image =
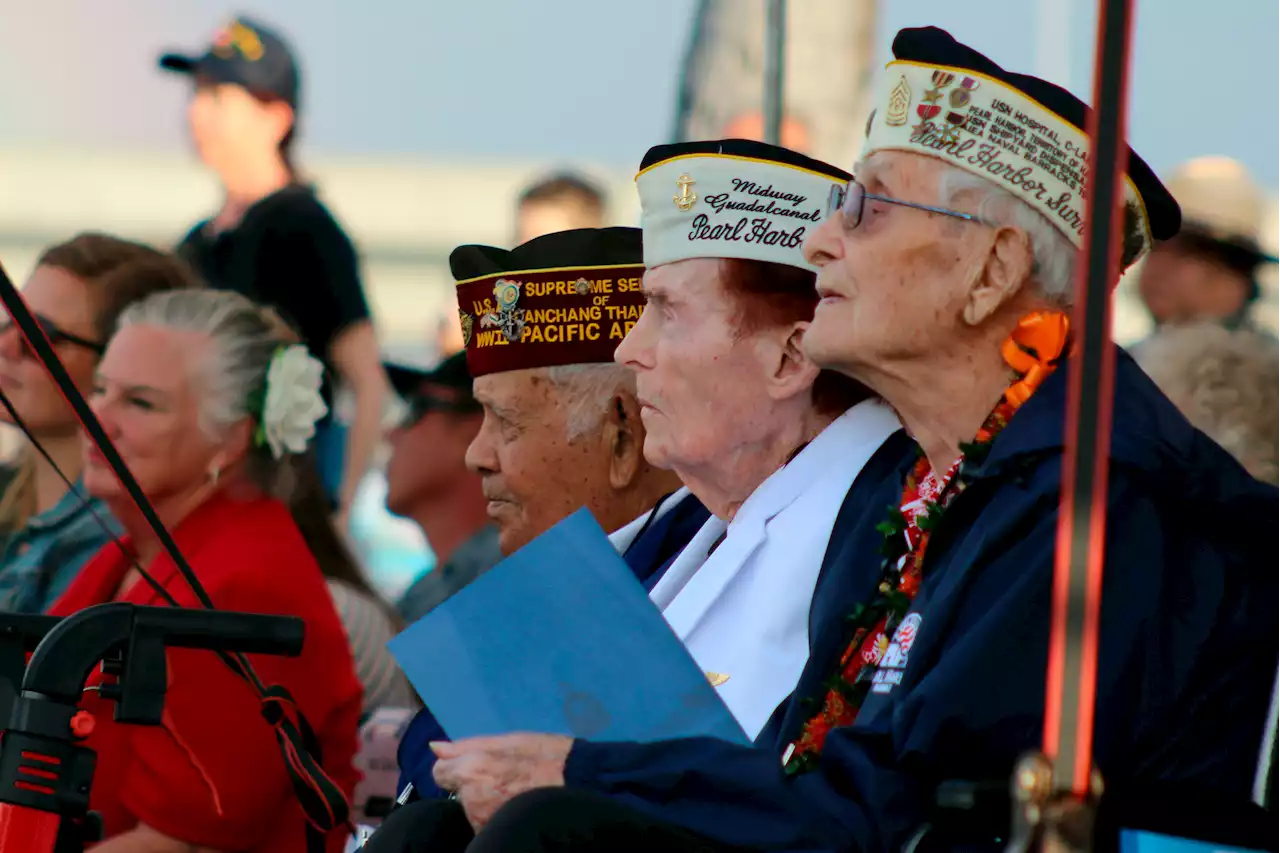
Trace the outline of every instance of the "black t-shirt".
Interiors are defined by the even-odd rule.
[[[278,311],[299,333],[312,355],[326,366],[324,392],[325,400],[331,403],[331,379],[333,371],[329,353],[334,339],[351,324],[371,316],[360,281],[356,251],[346,233],[309,187],[293,184],[258,201],[247,210],[237,226],[210,237],[207,220],[194,227],[175,250],[198,271],[209,286],[237,291]]]

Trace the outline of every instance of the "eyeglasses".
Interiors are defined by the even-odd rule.
[[[843,213],[845,229],[852,230],[861,223],[865,200],[878,201],[944,215],[994,227],[998,227],[996,223],[976,215],[939,207],[912,202],[866,192],[865,188],[854,178],[845,186],[833,186],[830,194],[827,212],[829,216],[838,210]]]
[[[98,355],[102,355],[105,350],[105,343],[90,340],[65,331],[48,318],[37,314],[33,314],[35,321],[53,346],[65,342],[91,351]],[[35,360],[36,356],[29,343],[19,332],[23,357]],[[0,337],[15,326],[11,317],[7,316],[0,317]]]

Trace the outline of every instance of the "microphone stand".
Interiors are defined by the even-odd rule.
[[[34,651],[39,643],[49,631],[61,621],[61,617],[12,613],[0,613],[0,721],[8,721],[26,669],[27,656]]]
[[[5,617],[0,624],[0,651],[5,677],[14,677],[12,651],[16,642],[30,643],[37,633],[43,633],[21,678],[21,689],[13,700],[8,727],[0,737],[0,853],[82,853],[86,844],[99,840],[99,831],[88,810],[96,760],[95,752],[81,744],[94,728],[94,717],[78,707],[87,679],[97,665],[117,680],[102,684],[99,695],[116,703],[114,721],[134,725],[160,725],[167,683],[166,648],[205,649],[222,653],[248,653],[297,656],[303,646],[304,622],[296,617],[137,605],[115,602],[90,607],[65,618],[18,624],[24,617]]]

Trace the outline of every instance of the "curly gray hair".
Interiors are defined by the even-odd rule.
[[[1029,236],[1034,256],[1034,276],[1042,296],[1061,307],[1069,307],[1074,303],[1076,263],[1080,251],[1039,211],[990,180],[947,163],[940,179],[939,194],[940,204],[953,208],[961,194],[974,194],[979,201],[975,213],[985,219],[1021,229]],[[1144,235],[1138,212],[1127,203],[1124,210],[1122,266],[1128,267],[1140,254],[1144,244]]]
[[[1280,481],[1280,467],[1277,460],[1280,437],[1277,390],[1280,385],[1280,353],[1275,340],[1253,330],[1231,330],[1210,321],[1164,328],[1135,348],[1134,357],[1162,391],[1195,426],[1232,454],[1254,477],[1274,485]]]
[[[634,375],[631,371],[616,364],[601,363],[559,366],[548,368],[548,376],[567,402],[567,437],[570,442],[575,441],[600,427],[612,399],[619,389],[634,391],[635,383]]]

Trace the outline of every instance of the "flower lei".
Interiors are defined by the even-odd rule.
[[[963,463],[981,464],[994,440],[1017,410],[1054,370],[1067,344],[1068,318],[1061,312],[1036,312],[1023,317],[1002,347],[1002,357],[1019,378],[1009,387],[969,444],[961,444],[962,455],[939,477],[923,453],[906,477],[900,506],[891,509],[889,518],[876,527],[885,536],[881,547],[882,573],[873,600],[857,605],[846,619],[853,634],[841,657],[837,673],[827,682],[821,709],[805,722],[799,738],[789,745],[782,759],[787,774],[799,774],[815,768],[828,734],[834,728],[852,725],[874,681],[878,666],[919,589],[922,577],[922,565],[930,537],[946,510],[967,484],[958,474]]]

